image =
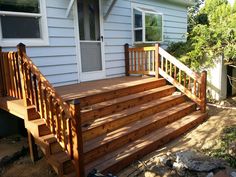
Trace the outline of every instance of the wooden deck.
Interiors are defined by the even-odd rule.
[[[54,88],[26,54],[24,45],[19,43],[17,52],[0,52],[0,107],[13,114],[24,119],[26,129],[28,133],[30,153],[33,162],[38,158],[36,144],[41,148],[48,161],[60,177],[85,177],[95,168],[105,174],[110,173],[116,174],[120,170],[136,160],[189,130],[203,121],[207,118],[206,107],[206,71],[200,76],[189,69],[158,46],[145,48],[127,49],[125,53],[126,59],[126,77],[112,78],[58,87]],[[156,53],[148,63],[149,58],[132,58],[133,54],[139,52],[143,56],[142,52]],[[128,76],[132,74],[142,75],[149,74],[154,71],[156,77],[144,76],[146,77]],[[173,94],[177,89],[183,93],[179,95]],[[160,61],[158,53],[162,56]]]
[[[57,87],[55,89],[64,100],[64,101],[68,101],[81,98],[83,97],[87,97],[89,96],[112,91],[123,88],[134,86],[138,84],[150,82],[151,80],[155,80],[157,79],[153,77],[143,76],[144,77],[138,76],[126,76],[122,77],[112,78],[107,79],[92,81],[69,85]]]

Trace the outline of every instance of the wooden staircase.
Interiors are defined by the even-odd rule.
[[[145,79],[125,85],[118,85],[112,89],[108,89],[98,93],[88,94],[66,102],[58,94],[41,73],[37,69],[26,55],[20,44],[18,54],[24,62],[31,66],[24,73],[25,81],[19,79],[22,65],[18,70],[12,69],[12,73],[16,73],[9,85],[5,78],[7,69],[5,68],[1,74],[0,80],[4,87],[1,87],[0,108],[4,109],[24,119],[26,128],[33,139],[29,136],[31,156],[35,156],[35,148],[34,141],[40,147],[48,162],[53,168],[59,176],[66,177],[87,176],[93,169],[97,169],[103,173],[116,173],[134,161],[153,151],[199,124],[207,118],[207,114],[203,105],[205,100],[200,100],[203,96],[201,86],[204,82],[199,79],[195,79],[193,89],[189,89],[187,93],[181,90],[181,86],[176,86],[177,83],[169,84],[170,79],[165,78],[149,77]],[[186,75],[183,75],[183,81],[179,80],[179,85],[191,85],[191,79],[186,80]],[[11,61],[15,63],[16,56],[10,58],[3,54],[2,59]],[[164,70],[171,66],[167,63],[162,69]],[[184,93],[177,92],[176,87]],[[1,67],[6,67],[2,61]],[[10,64],[6,66],[11,69]],[[13,87],[15,82],[17,87]],[[188,95],[193,92],[192,96]]]

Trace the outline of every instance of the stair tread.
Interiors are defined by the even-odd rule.
[[[119,81],[119,78],[113,78],[113,84],[116,80],[118,83],[116,84],[108,85],[107,82],[111,79],[105,79],[101,80],[98,82],[94,82],[80,83],[80,85],[77,84],[75,85],[64,86],[56,87],[56,89],[60,95],[61,95],[64,100],[65,101],[92,96],[101,94],[102,93],[111,92],[109,91],[114,91],[125,88],[145,84],[147,84],[152,82],[161,81],[159,82],[164,81],[166,80],[164,78],[160,78],[158,79],[154,77],[150,77],[142,79],[132,80],[133,77],[122,77],[122,81]],[[68,93],[68,89],[70,89],[72,94],[66,94]],[[94,89],[89,89],[88,91],[88,88],[92,88]]]
[[[170,85],[167,85],[163,86],[156,88],[148,90],[141,92],[126,96],[121,97],[106,101],[95,104],[88,107],[84,107],[81,111],[82,114],[86,113],[92,110],[98,109],[114,104],[123,102],[128,100],[133,99],[144,96],[150,94],[162,91],[167,89],[174,88],[175,88],[174,86]]]
[[[120,137],[123,137],[129,134],[129,133],[139,129],[145,126],[153,123],[159,120],[164,119],[175,113],[183,110],[187,108],[195,105],[195,103],[188,101],[183,103],[182,103],[170,108],[145,118],[138,121],[133,122],[127,125],[108,133],[100,135],[99,137],[92,139],[88,141],[84,142],[84,151],[85,153],[90,151],[100,146],[108,143]]]
[[[61,164],[69,160],[70,160],[69,154],[68,156],[67,153],[63,151],[55,154],[50,155],[49,159],[50,159]]]
[[[45,135],[40,137],[41,140],[45,142],[51,143],[56,142],[56,136],[55,138],[54,134],[50,133],[52,134]]]
[[[62,176],[65,177],[77,177],[76,173],[74,172],[72,172],[72,173],[64,175]]]
[[[28,122],[36,125],[42,125],[46,124],[44,120],[45,119],[34,119],[36,120],[31,120]]]
[[[130,108],[124,110],[111,115],[106,116],[99,118],[95,119],[97,120],[89,121],[92,123],[90,124],[86,122],[83,124],[82,125],[82,130],[84,131],[89,130],[102,125],[108,122],[110,122],[116,120],[117,120],[122,117],[133,114],[140,111],[153,107],[166,102],[169,101],[182,97],[184,97],[184,95],[172,95],[164,97],[163,97],[156,100],[151,101],[147,103],[142,104],[134,107]],[[83,125],[88,125],[84,127]]]
[[[106,168],[115,164],[125,158],[137,152],[142,149],[146,146],[150,145],[155,142],[162,139],[163,138],[169,134],[174,132],[185,125],[186,125],[203,116],[205,117],[208,114],[204,113],[201,113],[200,111],[196,111],[172,123],[149,134],[118,149],[117,150],[107,154],[96,160],[90,163],[85,167],[87,173],[94,168],[95,168],[101,171],[105,170]]]

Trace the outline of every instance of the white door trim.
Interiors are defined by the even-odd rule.
[[[79,27],[79,23],[78,19],[79,19],[78,15],[78,11],[77,0],[76,1],[74,4],[74,16],[75,26],[76,46],[77,50],[76,54],[77,56],[77,60],[78,74],[79,82],[95,80],[103,79],[106,78],[105,65],[105,61],[104,44],[104,40],[101,40],[100,45],[101,43],[101,53],[102,65],[102,69],[101,71],[83,72],[82,73],[81,55],[80,38]],[[103,16],[102,0],[99,0],[99,12],[100,18],[99,16],[100,22],[100,36],[104,36]],[[90,43],[97,42],[97,43],[100,41],[81,41],[84,42],[92,42]]]

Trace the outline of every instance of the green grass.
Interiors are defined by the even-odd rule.
[[[234,142],[236,142],[236,125],[233,126],[224,128],[222,132],[221,133],[220,139],[219,144],[220,142],[220,147],[217,149],[212,149],[204,150],[204,154],[205,153],[210,156],[218,158],[223,159],[227,162],[228,162],[231,167],[236,168],[236,157],[229,153],[230,145]]]

